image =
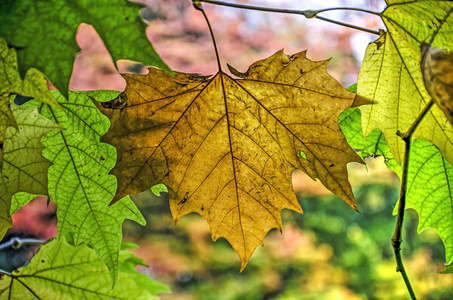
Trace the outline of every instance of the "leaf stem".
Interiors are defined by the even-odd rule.
[[[434,104],[434,100],[431,100],[425,107],[406,133],[397,133],[403,140],[405,143],[405,152],[402,173],[400,196],[398,204],[398,209],[397,218],[394,235],[392,237],[391,242],[394,250],[397,267],[395,271],[400,272],[406,285],[408,291],[412,299],[416,299],[416,297],[404,267],[401,255],[402,231],[402,227],[404,219],[407,187],[408,172],[410,153],[410,148],[412,136],[419,125]]]
[[[201,0],[197,1],[198,0],[193,0],[193,5],[197,10],[201,11],[205,19],[209,29],[213,43],[215,51],[219,72],[223,72],[222,71],[218,50],[216,43],[216,42],[212,28],[207,16],[201,4]]]
[[[379,31],[374,30],[341,22],[323,17],[317,15],[323,12],[335,10],[346,10],[363,12],[373,14],[379,16],[382,14],[377,12],[376,12],[358,8],[341,8],[339,7],[322,9],[318,10],[299,10],[285,9],[271,8],[241,4],[231,3],[221,1],[211,0],[198,0],[202,2],[218,5],[244,9],[261,11],[278,13],[302,15],[308,19],[315,18],[342,26],[366,32],[377,35],[380,35]]]

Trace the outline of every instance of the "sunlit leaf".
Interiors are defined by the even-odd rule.
[[[8,43],[17,49],[19,60],[19,71],[24,75],[26,70],[33,67],[45,73],[54,85],[66,96],[76,54],[80,50],[74,38],[80,23],[92,24],[99,34],[115,62],[120,59],[127,59],[137,61],[169,70],[153,48],[146,35],[146,26],[139,14],[139,10],[144,5],[123,0],[85,0],[81,1],[63,0],[3,0],[0,4],[0,19],[3,23],[0,27],[0,36],[5,37]]]
[[[295,168],[303,170],[313,179],[317,178],[329,189],[357,210],[356,204],[349,184],[346,166],[347,162],[362,162],[348,145],[338,125],[338,115],[354,103],[354,94],[346,90],[326,72],[327,61],[315,62],[306,59],[304,52],[289,56],[280,51],[269,58],[256,62],[244,73],[233,71],[243,79],[234,79],[221,71],[212,77],[178,73],[175,77],[152,67],[147,75],[124,74],[127,84],[125,93],[113,101],[98,106],[112,120],[112,126],[103,140],[118,148],[118,162],[112,172],[117,176],[119,183],[117,198],[143,191],[159,183],[165,184],[169,190],[171,210],[175,221],[191,212],[197,212],[206,218],[211,227],[213,240],[224,236],[239,254],[244,268],[255,248],[262,243],[265,235],[272,228],[282,229],[280,213],[283,207],[302,212],[292,189],[291,174]]]
[[[29,69],[25,75],[25,79],[23,81],[21,78],[18,71],[16,50],[8,48],[6,41],[2,38],[0,38],[0,145],[3,144],[5,131],[8,126],[15,126],[17,129],[17,123],[12,113],[10,99],[17,94],[35,98],[39,101],[58,107],[58,104],[48,89],[46,81],[41,73],[35,69]],[[3,153],[0,146],[0,167]]]
[[[406,199],[406,208],[412,208],[416,210],[419,216],[418,233],[429,227],[435,228],[444,243],[446,251],[446,264],[453,263],[453,167],[441,154],[438,149],[425,140],[418,139],[411,143],[411,148]]]
[[[420,67],[421,60],[420,47],[423,42],[432,42],[432,46],[452,51],[453,44],[451,42],[453,18],[452,19],[453,1],[434,1],[420,0],[418,1],[392,1],[384,12],[382,18],[389,32],[375,42],[370,44],[366,52],[360,73],[358,84],[358,94],[373,101],[374,105],[361,107],[364,133],[366,136],[375,128],[379,128],[383,133],[392,153],[400,164],[404,154],[404,143],[401,138],[396,135],[397,131],[406,132],[425,106],[431,99],[425,87]],[[453,164],[453,128],[439,108],[434,107],[419,126],[414,136],[428,140],[438,147],[442,154],[449,162]]]
[[[32,299],[160,299],[152,296],[156,293],[151,293],[136,280],[137,276],[146,281],[145,284],[154,284],[148,277],[144,278],[137,272],[130,268],[126,272],[120,271],[117,284],[114,289],[111,288],[109,271],[93,250],[84,245],[75,247],[68,245],[64,239],[58,241],[52,241],[43,246],[27,266],[23,267],[9,275],[3,275],[0,281],[0,299],[21,299],[25,300]],[[123,250],[120,256],[125,256],[120,264],[132,265],[134,257],[132,253]]]
[[[85,242],[91,245],[108,267],[111,273],[113,285],[116,279],[118,270],[118,254],[122,237],[121,228],[123,221],[127,218],[144,225],[145,221],[133,202],[127,197],[110,206],[109,205],[115,194],[117,184],[114,176],[108,174],[116,161],[116,152],[114,147],[100,142],[100,138],[107,130],[109,126],[109,120],[102,115],[93,103],[91,94],[100,99],[103,97],[112,98],[119,93],[115,91],[79,92],[70,92],[68,101],[60,94],[53,91],[62,108],[58,110],[49,106],[40,106],[40,113],[66,129],[60,132],[47,134],[43,139],[43,143],[46,147],[43,155],[55,164],[49,168],[49,196],[57,204],[58,230],[58,236],[63,237],[69,233],[73,236],[75,245]],[[37,105],[33,102],[27,105]]]
[[[24,108],[11,104],[12,108],[12,113],[17,123],[17,128],[11,126],[6,129],[4,145],[2,143],[3,161],[2,168],[0,171],[0,235],[3,236],[8,228],[12,226],[10,217],[11,201],[11,197],[18,192],[25,192],[37,194],[48,194],[47,185],[48,179],[46,174],[51,163],[40,154],[44,148],[41,142],[41,138],[47,133],[62,130],[63,128],[42,116],[37,111],[37,109]]]
[[[351,108],[342,113],[339,118],[339,124],[349,144],[357,153],[363,159],[370,157],[384,156],[384,161],[389,169],[397,173],[401,173],[401,166],[396,161],[391,153],[388,145],[384,138],[383,134],[378,129],[374,129],[370,134],[365,137],[363,135],[361,120],[361,113],[359,108]]]

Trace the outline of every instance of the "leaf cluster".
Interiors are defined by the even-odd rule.
[[[406,207],[415,209],[419,215],[419,231],[429,227],[435,228],[445,244],[447,265],[453,263],[453,201],[451,187],[453,155],[453,128],[442,110],[432,104],[431,95],[440,89],[427,89],[426,71],[440,81],[444,73],[434,67],[436,56],[430,52],[432,64],[420,50],[423,45],[452,52],[453,5],[451,1],[419,1],[388,0],[386,9],[379,14],[387,29],[367,48],[355,93],[345,89],[326,72],[327,61],[315,62],[307,59],[304,52],[286,56],[282,51],[251,64],[247,71],[240,72],[230,66],[230,76],[220,68],[214,76],[172,73],[156,53],[146,37],[145,26],[138,13],[142,5],[121,0],[107,1],[7,1],[0,2],[0,81],[5,83],[0,88],[0,235],[11,226],[11,214],[30,200],[34,194],[48,195],[58,206],[58,238],[43,248],[27,267],[2,278],[2,292],[6,294],[25,293],[31,298],[52,294],[64,298],[69,293],[83,297],[96,290],[100,298],[115,294],[121,298],[126,283],[142,287],[133,290],[138,298],[156,294],[149,281],[132,271],[138,260],[121,251],[121,225],[127,218],[144,225],[144,218],[128,195],[147,190],[158,184],[164,184],[169,194],[170,206],[175,222],[188,213],[195,212],[203,216],[210,224],[213,240],[225,237],[240,256],[242,270],[270,228],[282,230],[281,210],[287,208],[303,213],[292,190],[291,173],[296,169],[302,170],[311,178],[320,182],[354,209],[358,209],[348,178],[347,164],[372,156],[384,156],[388,167],[403,177]],[[111,91],[72,92],[67,89],[77,48],[74,38],[79,24],[85,22],[95,27],[114,60],[131,59],[154,66],[147,75],[124,74],[127,86],[123,93]],[[82,272],[102,273],[102,280],[80,279]],[[61,91],[48,91],[46,78]],[[447,81],[442,101],[448,98],[450,87]],[[54,268],[62,268],[64,275],[57,275]],[[73,246],[67,245],[64,236],[73,242]],[[105,287],[109,279],[114,290]],[[202,10],[201,1],[196,1],[197,7]],[[70,261],[81,265],[74,269]]]

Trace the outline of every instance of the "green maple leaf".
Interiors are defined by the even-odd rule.
[[[418,1],[386,1],[389,5],[381,16],[389,32],[383,35],[375,42],[370,44],[367,49],[360,73],[358,85],[358,94],[373,101],[374,105],[361,107],[363,122],[364,134],[368,135],[374,128],[379,128],[383,133],[397,162],[401,164],[404,154],[404,143],[401,138],[396,135],[397,131],[406,132],[429,101],[430,97],[424,85],[420,65],[421,58],[420,47],[422,42],[432,42],[432,46],[443,49],[452,50],[453,45],[451,41],[453,24],[453,1],[434,1],[420,0]],[[442,154],[451,164],[453,160],[453,128],[439,108],[434,106],[415,132],[414,138],[422,138],[431,142],[439,148]]]
[[[48,89],[46,81],[43,75],[37,69],[29,69],[25,75],[25,79],[22,80],[18,71],[16,50],[8,48],[6,41],[2,38],[0,38],[0,121],[0,145],[3,144],[5,131],[8,126],[15,126],[17,129],[17,123],[10,108],[10,99],[13,95],[18,94],[29,97],[35,98],[39,101],[58,107],[58,104]],[[2,160],[2,152],[0,149],[0,167]]]
[[[4,144],[0,150],[3,154],[2,168],[0,171],[0,235],[3,236],[8,228],[12,226],[10,217],[11,197],[17,192],[26,192],[38,194],[47,194],[47,171],[51,163],[40,154],[44,148],[40,140],[47,133],[61,130],[62,128],[39,114],[36,109],[26,109],[12,104],[12,113],[17,123],[17,128],[9,126],[6,130]]]
[[[453,166],[444,158],[437,148],[424,139],[416,139],[411,145],[406,202],[406,208],[411,208],[417,211],[419,218],[418,233],[429,227],[434,228],[440,236],[446,248],[446,260],[448,264],[453,263],[453,187]],[[360,121],[360,112],[358,108],[346,110],[339,118],[340,126],[351,147],[361,150],[357,153],[364,158],[373,155],[381,155],[385,157],[387,166],[401,176],[401,167],[397,164],[379,130],[375,129],[366,137],[362,137],[362,129]],[[453,271],[451,267],[444,270],[443,273],[449,273]],[[394,211],[396,215],[398,205]]]
[[[74,59],[79,49],[75,39],[79,24],[83,23],[92,24],[99,34],[115,62],[120,59],[129,59],[152,65],[167,70],[168,68],[155,51],[146,36],[146,25],[140,17],[139,10],[144,5],[123,0],[82,0],[78,1],[66,0],[26,0],[22,1],[10,0],[5,0],[0,3],[0,17],[2,24],[0,28],[0,36],[5,37],[9,44],[17,48],[19,59],[19,69],[22,75],[29,68],[33,67],[45,73],[55,86],[67,96],[67,89],[72,71]]]
[[[157,283],[152,282],[148,276],[143,276],[128,266],[135,264],[136,260],[132,253],[125,251],[120,252],[121,263],[127,271],[120,271],[118,283],[113,290],[110,285],[110,276],[106,267],[93,250],[84,245],[75,247],[70,245],[64,240],[58,241],[52,241],[43,246],[27,266],[23,267],[9,275],[3,275],[0,281],[0,298],[5,299],[97,299],[160,299],[154,294],[164,291],[168,291],[168,289]],[[142,282],[136,279],[147,280]]]
[[[438,149],[427,141],[422,139],[416,139],[411,145],[406,202],[406,208],[411,208],[417,211],[419,218],[418,233],[429,227],[434,228],[440,236],[446,248],[446,263],[453,263],[453,187],[453,167],[441,154]],[[364,158],[369,156],[380,155],[384,156],[387,166],[401,176],[401,168],[391,154],[388,146],[379,130],[375,129],[367,136],[363,138],[359,108],[354,108],[346,111],[339,118],[340,126],[349,144],[358,151],[357,153]],[[451,272],[451,267],[442,272],[447,273]],[[398,205],[394,211],[396,215]]]
[[[49,196],[57,204],[58,230],[58,236],[62,237],[71,234],[76,245],[85,242],[91,245],[108,267],[111,273],[113,285],[116,280],[118,272],[118,253],[121,242],[121,225],[126,217],[144,225],[145,221],[140,213],[128,196],[109,206],[117,188],[117,182],[114,176],[108,174],[116,162],[116,151],[114,147],[99,141],[101,136],[109,129],[109,120],[100,113],[93,103],[91,97],[95,97],[102,100],[104,96],[110,99],[119,94],[115,91],[96,91],[94,92],[71,92],[67,101],[59,92],[54,92],[62,108],[58,110],[46,105],[40,105],[40,113],[67,129],[60,132],[47,134],[43,139],[43,143],[46,147],[43,155],[55,164],[49,168]],[[28,105],[38,105],[35,101]]]
[[[446,251],[446,264],[453,263],[453,167],[441,154],[437,148],[425,140],[417,139],[411,143],[410,161],[408,172],[408,183],[406,197],[406,208],[412,208],[416,210],[419,216],[418,233],[429,227],[435,228],[444,243]]]

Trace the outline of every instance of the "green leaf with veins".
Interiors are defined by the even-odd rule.
[[[49,196],[57,204],[58,230],[58,237],[63,237],[69,233],[73,235],[75,245],[85,242],[91,245],[108,267],[114,284],[118,273],[118,253],[122,239],[121,228],[124,219],[129,218],[143,225],[145,221],[133,202],[127,196],[109,207],[117,188],[117,182],[115,177],[108,174],[116,162],[116,151],[113,146],[100,142],[100,137],[109,129],[109,120],[101,114],[92,101],[90,92],[70,92],[68,101],[59,92],[53,91],[62,108],[58,110],[46,105],[41,105],[39,110],[42,114],[65,128],[65,131],[47,134],[43,139],[43,143],[46,147],[43,155],[55,164],[49,168]],[[116,91],[97,91],[93,93],[101,100],[114,98],[120,93]],[[26,105],[38,105],[35,101]]]
[[[363,136],[361,120],[361,113],[359,108],[351,108],[342,113],[339,118],[339,125],[345,136],[349,145],[364,159],[370,157],[383,156],[385,160],[385,163],[389,169],[400,175],[401,170],[401,166],[397,163],[395,158],[393,157],[381,131],[374,129],[368,136],[364,137]]]
[[[368,46],[360,73],[358,85],[358,94],[373,101],[374,105],[361,107],[364,135],[368,135],[374,128],[379,128],[383,133],[393,155],[398,163],[402,162],[404,154],[404,143],[401,138],[397,136],[397,131],[406,132],[429,101],[430,97],[425,88],[420,67],[421,58],[420,47],[422,42],[430,42],[433,36],[432,46],[452,51],[453,19],[451,13],[453,9],[453,1],[434,1],[421,0],[408,2],[398,1],[388,1],[389,5],[383,13],[382,18],[389,31]],[[453,164],[453,128],[439,108],[434,106],[415,132],[414,137],[426,139],[436,145],[449,162]]]
[[[11,126],[6,129],[3,147],[0,151],[3,152],[2,168],[0,170],[0,236],[3,236],[8,228],[12,226],[10,214],[11,204],[11,197],[18,192],[25,192],[37,194],[47,194],[47,172],[51,163],[40,154],[44,148],[41,139],[46,133],[62,130],[63,128],[42,116],[34,109],[19,107],[11,103],[12,113],[17,123],[17,129]]]
[[[429,227],[433,228],[437,231],[445,246],[446,252],[446,263],[450,265],[453,261],[453,166],[443,157],[437,148],[425,140],[417,139],[411,143],[410,161],[408,172],[408,182],[406,198],[406,208],[412,208],[416,210],[419,216],[418,233]]]
[[[17,49],[19,58],[19,69],[22,75],[28,69],[33,67],[45,73],[55,86],[66,96],[73,67],[74,59],[79,49],[75,38],[80,23],[92,24],[99,34],[115,62],[120,59],[129,59],[158,67],[168,71],[169,69],[154,50],[146,35],[146,26],[139,14],[139,9],[145,5],[121,0],[24,0],[20,1],[12,0],[3,0],[0,6],[0,19],[2,23],[0,30],[0,36],[5,37],[8,43]]]
[[[0,281],[0,299],[20,299],[24,300],[33,299],[160,299],[154,296],[157,292],[140,285],[136,278],[140,276],[148,286],[154,283],[148,278],[142,278],[141,274],[130,268],[127,272],[119,271],[118,284],[111,289],[109,272],[104,264],[98,257],[94,251],[85,245],[75,247],[70,245],[63,239],[59,241],[54,240],[43,246],[39,252],[35,255],[27,266],[23,267],[9,275],[3,275]],[[133,254],[127,251],[120,251],[120,264],[132,265],[133,261]]]
[[[5,131],[8,126],[13,126],[17,128],[17,123],[11,110],[11,98],[13,94],[18,94],[34,98],[39,101],[58,107],[58,104],[48,89],[46,80],[42,74],[37,69],[29,69],[25,75],[25,79],[23,81],[18,71],[16,50],[9,48],[6,42],[3,38],[0,38],[0,124],[0,145],[3,144]],[[0,165],[1,167],[2,155],[1,146],[0,149]]]
[[[342,113],[339,117],[339,125],[345,136],[349,145],[353,148],[360,157],[365,161],[365,158],[372,157],[383,156],[385,160],[385,163],[389,169],[399,174],[401,172],[401,168],[391,153],[388,145],[384,138],[382,132],[377,129],[373,130],[368,136],[364,137],[362,128],[361,113],[359,108],[350,108]],[[357,93],[357,84],[354,84],[346,89]]]

